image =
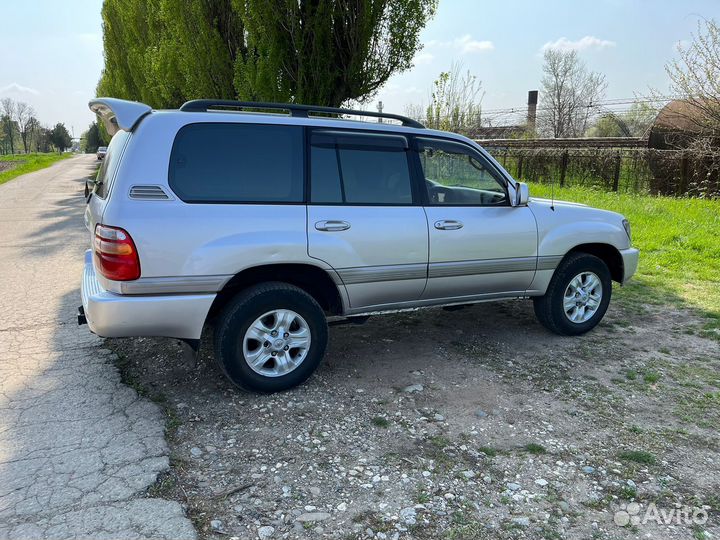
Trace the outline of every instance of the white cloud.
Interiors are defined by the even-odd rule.
[[[576,50],[574,51],[591,50],[599,50],[611,47],[615,47],[616,43],[612,41],[600,39],[594,36],[585,36],[575,41],[572,41],[565,37],[562,37],[553,42],[546,42],[541,48],[541,53],[549,49],[567,51]]]
[[[414,57],[414,61],[415,65],[419,65],[428,64],[433,61],[435,57],[433,54],[426,52],[421,52]]]
[[[27,87],[14,82],[0,88],[0,94],[5,93],[30,94],[35,95],[39,95],[40,93],[39,91],[33,88]]]
[[[455,47],[460,49],[462,53],[472,53],[489,51],[494,50],[494,45],[491,41],[485,40],[481,41],[473,39],[470,35],[466,35],[453,41]]]
[[[426,48],[433,48],[437,47],[444,48],[452,48],[458,50],[463,54],[472,53],[492,51],[495,47],[492,41],[484,40],[474,40],[471,35],[467,34],[463,36],[450,41],[445,41],[431,40],[425,43]]]

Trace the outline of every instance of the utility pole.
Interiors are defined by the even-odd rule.
[[[380,114],[382,114],[384,106],[382,102],[383,101],[378,101],[377,105],[377,109]],[[379,117],[378,120],[379,123],[383,123],[383,121],[382,117]]]

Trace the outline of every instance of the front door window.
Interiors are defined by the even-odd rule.
[[[430,205],[467,206],[499,206],[508,204],[507,192],[503,181],[496,176],[480,158],[463,144],[442,140],[417,138],[419,155]]]

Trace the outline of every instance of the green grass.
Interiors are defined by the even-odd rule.
[[[631,450],[627,451],[623,451],[618,454],[618,457],[623,460],[643,464],[652,465],[656,463],[656,459],[654,455],[646,451],[636,450]]]
[[[491,458],[492,458],[498,455],[499,451],[496,449],[491,447],[483,446],[482,446],[478,448],[478,450],[486,455]]]
[[[0,185],[18,176],[45,168],[59,161],[73,156],[75,154],[69,153],[31,153],[28,154],[0,155],[0,162],[17,162],[16,166],[10,169],[0,173]]]
[[[631,222],[634,246],[640,249],[640,265],[635,278],[623,289],[618,288],[618,297],[628,305],[651,303],[659,304],[670,303],[694,308],[708,319],[698,333],[720,340],[720,200],[708,200],[684,198],[658,197],[607,192],[581,187],[562,188],[555,186],[555,199],[584,203],[623,214]],[[551,187],[547,185],[533,184],[530,189],[532,195],[539,197],[551,197]]]
[[[384,417],[378,416],[376,416],[371,419],[372,424],[378,427],[387,428],[390,424],[389,420]]]
[[[529,443],[523,448],[529,453],[537,455],[546,453],[546,449],[541,445],[536,443]]]

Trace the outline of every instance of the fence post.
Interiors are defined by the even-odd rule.
[[[560,180],[560,187],[564,187],[565,183],[566,176],[568,163],[569,155],[567,150],[565,150],[562,155],[561,161]]]
[[[613,182],[613,186],[612,188],[614,192],[618,192],[619,186],[619,182],[621,166],[621,156],[620,151],[617,151],[615,158],[615,164]]]
[[[687,152],[683,151],[681,155],[680,168],[680,185],[678,186],[677,195],[684,195],[688,190],[689,178],[688,180],[689,172],[689,161],[688,157]]]
[[[523,155],[521,153],[518,158],[517,177],[518,180],[521,180],[522,178]]]

